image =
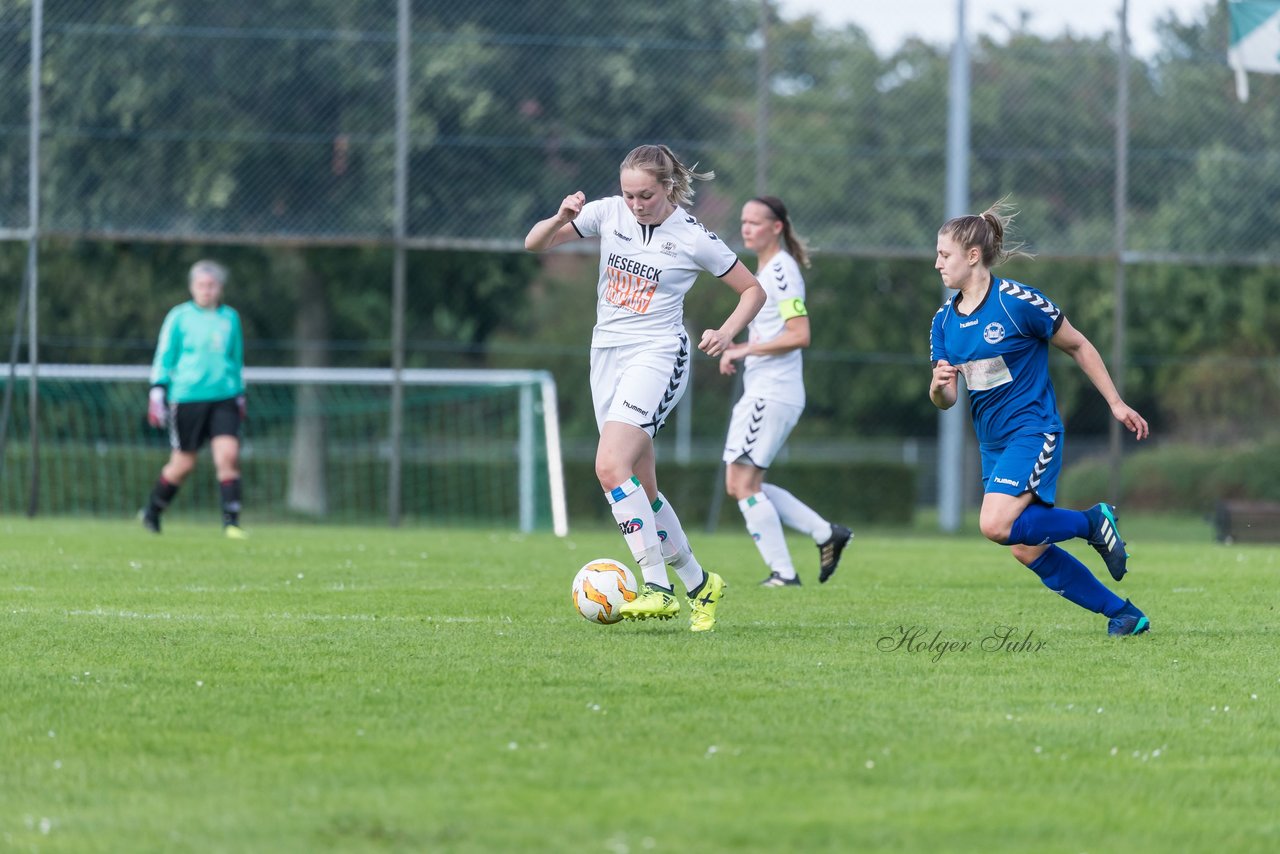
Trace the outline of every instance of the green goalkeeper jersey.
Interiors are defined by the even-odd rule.
[[[243,338],[239,316],[235,310],[226,305],[204,310],[192,300],[170,309],[162,325],[151,373],[151,385],[166,387],[168,402],[184,403],[230,399],[243,393]]]

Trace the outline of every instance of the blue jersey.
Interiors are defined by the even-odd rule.
[[[956,293],[934,315],[931,333],[931,360],[946,360],[962,372],[970,395],[972,419],[977,437],[982,445],[1002,444],[1015,435],[1029,433],[1061,433],[1062,425],[1048,368],[1048,344],[1065,319],[1059,308],[1037,290],[1013,281],[994,278],[981,304],[971,307],[959,305],[963,295]]]

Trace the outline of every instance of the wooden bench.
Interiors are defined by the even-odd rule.
[[[1280,502],[1249,500],[1223,500],[1218,503],[1215,518],[1218,540],[1227,544],[1239,542],[1280,542]]]

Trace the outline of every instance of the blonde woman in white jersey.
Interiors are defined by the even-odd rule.
[[[784,538],[783,523],[811,536],[819,548],[819,581],[825,583],[838,566],[843,551],[853,534],[846,527],[829,522],[789,492],[764,481],[766,472],[800,417],[805,404],[802,352],[810,344],[810,326],[805,303],[805,284],[799,267],[810,265],[805,244],[792,227],[785,204],[775,196],[762,196],[746,202],[742,210],[741,225],[744,246],[758,256],[757,276],[767,295],[766,303],[750,324],[748,342],[727,347],[720,359],[721,374],[735,374],[737,360],[744,360],[743,395],[733,410],[723,455],[726,466],[726,492],[737,501],[749,531],[771,574],[761,583],[769,588],[801,585]]]
[[[714,172],[699,173],[686,166],[665,145],[643,145],[630,152],[620,166],[621,195],[588,202],[580,191],[565,197],[556,214],[535,224],[524,241],[527,250],[539,252],[578,238],[599,237],[601,244],[596,323],[591,342],[591,389],[600,436],[595,463],[596,475],[628,545],[643,574],[644,586],[637,598],[620,609],[626,619],[671,619],[681,609],[665,566],[674,568],[689,593],[692,631],[711,631],[726,584],[718,574],[704,571],[692,551],[675,512],[657,486],[653,438],[688,387],[690,350],[683,324],[683,298],[703,270],[719,277],[739,295],[738,305],[720,327],[703,331],[698,348],[718,358],[754,317],[766,299],[763,289],[734,253],[685,210],[693,196],[692,181],[712,179]]]

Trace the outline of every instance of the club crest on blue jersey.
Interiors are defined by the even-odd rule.
[[[1002,324],[998,322],[992,322],[985,327],[983,331],[983,336],[985,341],[990,344],[994,344],[998,343],[1004,339],[1006,334],[1005,330]]]

